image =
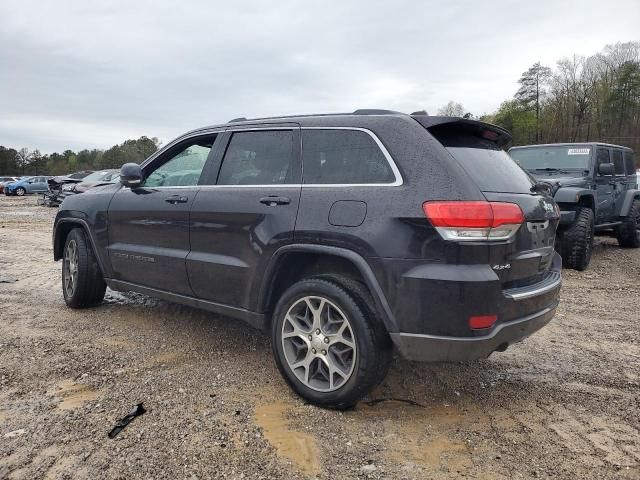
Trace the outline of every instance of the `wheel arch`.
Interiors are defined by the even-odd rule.
[[[53,245],[54,261],[62,260],[66,239],[70,232],[75,228],[79,228],[83,230],[90,243],[101,271],[105,272],[101,259],[97,252],[96,246],[87,223],[83,220],[78,218],[65,218],[57,221],[53,233]]]
[[[291,285],[300,279],[324,273],[335,273],[345,275],[357,280],[361,280],[370,292],[375,304],[375,308],[388,332],[398,332],[398,327],[382,289],[367,261],[360,255],[354,251],[338,247],[312,244],[296,244],[285,246],[276,251],[271,260],[262,281],[258,298],[258,308],[263,312],[272,312],[281,294]],[[267,315],[265,328],[268,329],[271,321],[271,315]]]
[[[640,190],[634,190],[628,190],[625,192],[623,201],[620,204],[620,209],[618,215],[624,217],[628,216],[631,207],[634,200],[640,200]]]
[[[595,212],[595,199],[593,191],[579,188],[562,188],[554,195],[554,200],[562,207],[585,207],[589,208]]]

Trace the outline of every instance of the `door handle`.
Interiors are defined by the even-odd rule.
[[[276,196],[268,196],[260,199],[260,203],[270,206],[283,205],[289,204],[291,200],[290,199],[286,197]]]
[[[174,205],[180,203],[185,203],[188,201],[188,197],[179,195],[174,195],[170,196],[165,199],[166,202]]]

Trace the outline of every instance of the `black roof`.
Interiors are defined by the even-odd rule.
[[[186,135],[213,129],[243,126],[267,125],[277,123],[286,123],[297,124],[301,126],[342,126],[367,127],[376,119],[387,118],[391,117],[406,120],[415,120],[427,128],[439,125],[454,123],[489,128],[510,139],[509,132],[500,127],[475,120],[466,119],[458,117],[430,116],[423,111],[415,112],[411,115],[387,109],[358,109],[353,112],[345,113],[305,114],[255,118],[239,117],[231,120],[227,123],[212,125],[196,129],[186,133]]]

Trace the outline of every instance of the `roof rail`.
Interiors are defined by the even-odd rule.
[[[375,115],[398,114],[402,114],[402,112],[395,111],[391,110],[381,109],[358,109],[353,112],[354,115]]]
[[[247,121],[248,119],[244,117],[237,117],[239,118],[235,118],[227,122],[228,123],[239,122],[243,121]]]

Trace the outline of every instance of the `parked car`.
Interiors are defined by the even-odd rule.
[[[7,183],[17,182],[20,179],[17,177],[3,176],[5,177],[0,177],[0,194],[4,192],[4,188]]]
[[[48,183],[48,192],[43,195],[43,204],[50,206],[58,206],[62,201],[62,197],[60,196],[63,190],[63,187],[70,185],[72,186],[82,182],[84,178],[93,173],[92,171],[80,171],[65,175],[49,178]]]
[[[79,171],[66,175],[56,176],[49,179],[49,186],[50,190],[62,190],[62,185],[71,184],[76,184],[82,182],[84,178],[93,173],[92,171]]]
[[[40,193],[48,190],[47,176],[33,176],[23,178],[14,182],[5,184],[4,191],[5,195],[13,195],[22,196],[26,194]]]
[[[336,409],[351,406],[385,377],[394,345],[405,359],[425,361],[457,361],[479,359],[505,349],[543,327],[555,316],[561,281],[561,258],[553,249],[559,210],[545,191],[531,191],[536,182],[501,149],[511,136],[499,127],[471,120],[367,110],[351,114],[319,115],[239,121],[192,131],[173,141],[140,165],[123,165],[119,183],[67,198],[56,216],[53,241],[54,260],[62,260],[62,289],[66,305],[76,309],[100,304],[107,288],[134,291],[238,318],[270,334],[276,363],[291,388],[311,403]]]
[[[66,197],[85,192],[90,189],[118,182],[119,178],[119,170],[113,169],[107,170],[97,171],[90,174],[85,177],[78,183],[73,182],[62,184],[60,189],[55,191],[56,195],[51,195],[48,202],[48,206],[59,206]]]
[[[548,184],[555,199],[561,209],[561,223],[558,232],[558,249],[562,255],[565,266],[579,270],[587,268],[591,257],[594,232],[606,232],[616,236],[620,246],[627,248],[640,248],[640,192],[637,188],[637,179],[633,153],[630,148],[596,142],[538,145],[514,147],[509,150],[510,155],[537,179]]]

